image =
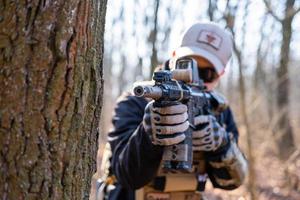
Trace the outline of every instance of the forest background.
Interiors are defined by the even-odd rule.
[[[108,133],[111,126],[111,119],[116,100],[124,91],[131,91],[134,81],[150,80],[154,67],[166,61],[171,55],[173,50],[179,46],[180,37],[184,29],[196,21],[214,21],[231,33],[234,39],[234,55],[226,69],[226,72],[217,89],[226,96],[234,112],[240,133],[239,145],[246,155],[250,164],[250,172],[246,183],[238,189],[230,192],[214,189],[210,186],[207,195],[214,199],[288,199],[295,200],[300,198],[300,156],[299,147],[300,137],[299,133],[300,129],[300,81],[299,77],[300,73],[300,0],[275,1],[263,0],[210,0],[194,1],[180,0],[176,1],[166,0],[162,1],[158,0],[145,1],[141,0],[122,0],[120,1],[109,1],[107,7],[104,60],[104,102],[101,119],[101,133]],[[103,149],[105,145],[107,134],[102,134],[100,139],[98,155],[98,172],[94,178],[101,176],[100,169]]]

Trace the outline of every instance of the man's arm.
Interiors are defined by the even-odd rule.
[[[234,189],[238,187],[242,184],[244,180],[248,170],[247,161],[237,145],[238,137],[238,131],[235,123],[233,117],[231,110],[228,109],[223,112],[224,123],[226,126],[226,131],[230,138],[228,144],[219,150],[215,152],[206,152],[208,174],[213,185],[217,188],[227,189],[229,190]]]
[[[118,102],[113,119],[113,130],[109,133],[109,137],[108,139],[112,149],[112,169],[118,181],[125,187],[132,189],[136,189],[141,187],[148,183],[155,175],[160,163],[163,151],[162,146],[153,145],[149,136],[145,131],[142,122],[145,107],[148,102],[144,99],[126,95]]]

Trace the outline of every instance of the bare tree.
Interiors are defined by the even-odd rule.
[[[266,39],[267,36],[266,35],[264,32],[264,28],[267,17],[267,15],[264,15],[260,28],[261,36],[256,53],[256,62],[254,76],[254,81],[253,79],[254,87],[255,91],[259,91],[262,84],[263,86],[266,79],[266,74],[264,70],[264,64],[265,60],[264,59],[266,56],[267,51],[263,52],[262,47],[263,44]],[[257,96],[256,94],[253,96]]]
[[[288,73],[288,66],[290,58],[290,46],[292,35],[292,23],[295,16],[300,10],[300,8],[296,9],[295,6],[295,0],[286,0],[285,5],[284,16],[285,17],[281,18],[276,14],[268,0],[264,0],[268,13],[277,21],[281,24],[282,29],[281,33],[282,39],[280,51],[280,57],[279,66],[277,70],[277,80],[278,84],[277,91],[277,101],[278,113],[280,113],[277,123],[278,123],[276,135],[276,143],[280,158],[284,160],[288,158],[288,157],[295,149],[294,139],[292,127],[290,123],[289,108],[289,97],[290,83]]]
[[[240,97],[241,101],[241,110],[242,114],[243,122],[246,128],[247,147],[247,151],[249,163],[249,176],[248,189],[250,193],[251,200],[257,200],[255,181],[256,183],[255,170],[254,168],[255,164],[255,160],[253,154],[252,141],[251,137],[252,133],[247,112],[246,89],[245,83],[244,72],[245,65],[243,59],[243,55],[241,49],[244,49],[245,45],[246,20],[248,13],[249,0],[247,1],[244,8],[245,12],[243,17],[244,21],[242,28],[242,43],[240,49],[237,45],[235,40],[233,46],[235,54],[237,58],[239,70],[239,81],[238,79]],[[223,16],[226,22],[227,26],[231,32],[234,38],[235,39],[235,33],[234,29],[235,23],[236,13],[239,6],[239,2],[232,6],[230,0],[228,0],[225,12]]]
[[[214,21],[215,15],[216,10],[217,12],[217,6],[218,0],[208,0],[208,8],[207,13],[210,21]]]
[[[102,104],[102,89],[103,85],[102,76],[103,37],[106,6],[106,0],[99,1],[59,0],[47,1],[33,0],[31,1],[0,1],[0,11],[0,119],[0,195],[2,199],[87,199],[89,194],[91,177],[96,168],[97,139],[99,134],[97,130]]]
[[[149,42],[150,42],[152,46],[151,63],[150,68],[151,68],[150,72],[150,76],[151,78],[154,70],[157,66],[159,62],[158,63],[157,53],[157,49],[156,44],[157,40],[158,28],[158,14],[160,2],[160,0],[155,0],[154,3],[155,3],[154,8],[153,24],[153,28],[150,33],[149,38]]]

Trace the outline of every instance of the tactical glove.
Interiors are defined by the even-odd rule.
[[[172,105],[170,106],[158,107],[154,107],[153,102],[148,103],[145,109],[143,120],[143,126],[145,130],[150,136],[152,140],[152,143],[156,145],[160,145],[164,146],[177,144],[184,140],[186,136],[182,133],[189,128],[189,122],[187,121],[188,117],[187,110],[187,106],[183,104]]]
[[[201,115],[196,117],[194,122],[196,127],[201,127],[200,130],[196,130],[194,131],[192,136],[193,140],[193,150],[196,151],[214,151],[218,150],[221,146],[223,146],[228,142],[226,130],[219,124],[214,116],[210,115]]]

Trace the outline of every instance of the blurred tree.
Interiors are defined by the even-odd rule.
[[[254,84],[254,98],[258,97],[257,96],[257,92],[261,89],[259,88],[263,86],[261,85],[265,85],[266,79],[266,73],[264,67],[264,62],[265,62],[264,58],[266,57],[267,51],[264,51],[263,53],[262,46],[263,44],[266,39],[267,36],[265,32],[264,33],[265,22],[266,24],[267,15],[264,15],[263,19],[261,24],[260,31],[261,34],[256,53],[256,60],[254,76],[253,82]]]
[[[251,200],[257,200],[256,189],[256,183],[255,170],[254,168],[255,164],[255,160],[253,154],[252,141],[251,136],[252,138],[252,132],[247,111],[247,104],[246,87],[244,73],[244,69],[246,68],[245,63],[243,59],[243,54],[242,49],[245,49],[245,44],[246,26],[247,28],[246,20],[249,11],[248,9],[250,1],[245,1],[244,13],[243,18],[244,20],[242,26],[242,33],[241,44],[239,48],[236,41],[235,28],[235,24],[236,14],[239,7],[240,2],[236,3],[233,3],[229,0],[228,0],[225,11],[223,15],[227,26],[231,32],[234,40],[233,45],[233,49],[238,63],[239,77],[238,81],[240,98],[241,100],[241,111],[242,117],[246,132],[247,146],[247,156],[249,163],[249,170],[248,189],[250,193]]]
[[[300,10],[300,8],[296,9],[295,6],[295,0],[286,0],[285,5],[284,13],[284,17],[282,19],[276,14],[268,0],[264,0],[267,10],[274,18],[277,21],[281,24],[282,29],[281,33],[282,39],[280,51],[280,57],[279,66],[277,70],[277,85],[278,83],[277,92],[277,103],[278,111],[279,115],[276,128],[276,140],[278,152],[281,159],[286,160],[292,153],[295,149],[294,139],[292,127],[290,123],[289,108],[289,98],[290,84],[288,72],[288,66],[290,59],[290,46],[292,35],[292,23],[295,16]]]
[[[53,0],[49,1],[31,0],[33,1],[0,1],[0,136],[0,199],[88,199],[91,177],[96,168],[97,139],[99,134],[97,130],[102,104],[102,89],[103,85],[102,76],[103,36],[106,8],[106,1]]]
[[[152,48],[151,61],[150,68],[151,66],[150,72],[150,76],[151,78],[154,71],[154,70],[157,66],[159,64],[157,56],[157,49],[156,45],[157,41],[158,27],[158,13],[160,2],[160,0],[155,0],[154,3],[154,9],[153,24],[153,28],[150,33],[149,38],[149,43],[150,41]]]
[[[215,17],[215,13],[217,10],[217,8],[218,0],[208,0],[208,6],[207,13],[210,21],[214,21]]]

